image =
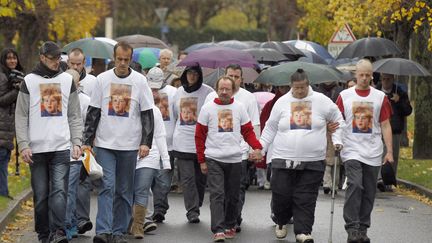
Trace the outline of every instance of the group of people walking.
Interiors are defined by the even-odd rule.
[[[371,86],[372,66],[367,59],[360,60],[356,66],[356,85],[331,98],[313,89],[308,78],[308,70],[298,69],[287,82],[287,86],[276,87],[276,96],[264,106],[260,121],[260,110],[254,95],[242,87],[243,69],[237,64],[227,65],[224,75],[217,80],[214,88],[203,83],[203,72],[200,66],[187,67],[179,78],[181,85],[178,89],[170,85],[169,80],[176,80],[166,69],[167,64],[161,63],[144,74],[131,68],[133,48],[125,42],[118,42],[114,48],[114,67],[96,76],[85,73],[85,54],[78,48],[68,52],[68,71],[64,73],[60,65],[60,46],[48,41],[39,49],[40,61],[32,71],[15,84],[0,73],[1,82],[11,82],[8,94],[0,93],[1,117],[7,111],[11,120],[15,114],[16,140],[23,160],[30,165],[35,211],[35,228],[40,242],[64,243],[92,229],[93,225],[89,217],[91,187],[98,192],[94,243],[127,242],[125,235],[129,234],[138,239],[143,238],[145,232],[156,229],[156,223],[162,223],[169,207],[168,197],[175,168],[178,168],[179,183],[182,187],[187,221],[192,224],[200,223],[200,210],[207,187],[210,195],[211,229],[215,243],[234,238],[241,230],[242,210],[249,181],[248,161],[271,163],[272,217],[275,223],[275,235],[280,240],[287,236],[287,225],[292,217],[296,242],[314,242],[312,235],[318,192],[324,177],[329,146],[339,152],[344,163],[347,185],[343,215],[349,243],[370,242],[367,232],[374,201],[379,170],[382,163],[393,163],[392,129],[390,123],[392,112],[391,104],[385,93]],[[91,151],[103,169],[103,177],[96,182],[86,177],[80,162],[83,151]],[[12,150],[14,144],[6,143],[0,138],[0,152]],[[160,57],[172,59],[172,52],[164,49]],[[8,141],[13,141],[13,126],[7,129]],[[17,58],[17,53],[12,51],[6,54],[6,59],[11,55]],[[10,70],[23,70],[8,64]]]

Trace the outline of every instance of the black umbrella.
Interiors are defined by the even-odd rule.
[[[224,41],[221,41],[216,44],[219,46],[221,46],[236,49],[241,50],[246,49],[251,47],[252,46],[248,44],[237,40],[228,40]]]
[[[366,37],[368,38],[363,38],[355,41],[344,48],[336,59],[346,58],[363,57],[374,57],[392,55],[400,55],[401,51],[397,45],[392,41],[388,39],[375,37]]]
[[[328,65],[329,63],[321,57],[315,53],[307,50],[301,50],[305,55],[305,57],[301,57],[297,60],[300,61],[307,62],[311,63],[322,64]]]
[[[289,61],[289,59],[285,56],[276,50],[271,48],[252,48],[243,50],[251,54],[255,59],[258,63],[272,65],[282,61]]]
[[[400,58],[385,58],[387,59],[382,59],[373,63],[373,68],[374,72],[378,72],[396,75],[407,76],[429,76],[431,75],[423,66],[418,63],[411,60]]]
[[[295,47],[281,42],[273,41],[267,41],[269,42],[264,42],[259,44],[256,46],[254,47],[263,48],[270,48],[274,49],[278,51],[287,57],[291,60],[297,60],[299,57],[304,56],[305,56],[302,51]]]

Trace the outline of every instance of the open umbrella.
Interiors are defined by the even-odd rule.
[[[222,41],[217,43],[218,46],[221,46],[236,49],[241,50],[246,49],[251,47],[251,45],[249,45],[246,43],[236,40],[225,40],[227,41]]]
[[[297,60],[300,61],[306,62],[310,63],[323,64],[329,64],[328,62],[321,57],[315,53],[307,50],[300,50],[306,55],[303,57],[301,57]]]
[[[136,62],[140,63],[143,69],[148,69],[154,67],[158,61],[159,53],[160,49],[154,48],[137,48],[133,50],[133,53],[132,60]]]
[[[269,42],[264,42],[259,44],[256,46],[254,47],[263,48],[270,48],[274,49],[278,51],[289,58],[291,60],[296,60],[300,57],[305,55],[298,49],[290,45],[285,44],[281,42],[273,41],[267,41]]]
[[[226,69],[222,68],[215,69],[207,68],[202,68],[203,74],[203,82],[208,85],[212,87],[214,87],[214,86],[216,82],[219,77],[224,75]],[[243,83],[251,83],[257,78],[259,74],[252,68],[242,68],[242,73]]]
[[[265,84],[269,84],[277,86],[289,85],[291,76],[299,69],[303,69],[307,75],[311,84],[316,84],[324,82],[333,81],[337,81],[341,80],[342,73],[336,69],[328,65],[308,63],[304,62],[296,61],[282,64],[270,68],[260,73],[260,74],[256,80],[256,82]]]
[[[374,72],[378,72],[396,75],[407,76],[411,75],[412,76],[429,76],[431,75],[428,70],[426,70],[423,66],[418,63],[411,60],[400,58],[385,58],[387,59],[382,59],[373,63],[373,68]]]
[[[282,43],[288,44],[297,48],[297,49],[310,51],[316,54],[325,60],[329,63],[334,59],[331,55],[327,50],[326,48],[319,44],[311,41],[299,40],[288,40],[290,41],[285,41]]]
[[[258,64],[253,57],[253,56],[246,52],[230,48],[222,47],[211,47],[194,51],[187,55],[187,57],[180,62],[177,66],[194,66],[198,65],[202,67],[216,68],[229,66],[227,65],[231,64],[237,64],[243,67],[254,67],[258,66]]]
[[[289,61],[289,59],[285,56],[276,50],[271,48],[252,48],[248,49],[244,49],[243,51],[245,51],[249,53],[254,57],[257,62],[264,64],[273,65],[279,62],[284,61]]]
[[[126,42],[132,46],[133,48],[144,47],[150,47],[163,49],[165,48],[169,48],[169,46],[159,39],[154,37],[145,35],[136,34],[134,35],[129,35],[116,38],[118,42],[122,41]]]
[[[185,49],[185,50],[187,53],[191,53],[193,51],[202,49],[211,47],[215,47],[218,45],[214,42],[206,42],[204,43],[197,43],[190,46]]]
[[[368,38],[363,38],[355,41],[344,48],[338,56],[337,59],[345,58],[364,57],[374,57],[392,55],[400,55],[401,51],[397,45],[392,41],[388,39],[375,37],[366,37]]]
[[[113,53],[114,45],[104,41],[98,40],[94,38],[84,38],[86,39],[81,39],[70,43],[63,47],[62,51],[64,52],[68,52],[75,48],[80,48],[83,52],[85,56],[90,56],[88,57],[96,58],[109,59],[113,57]]]

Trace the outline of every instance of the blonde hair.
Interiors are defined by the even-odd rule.
[[[371,62],[369,61],[371,60],[366,59],[362,59],[358,61],[356,65],[356,71],[360,69],[362,69],[368,71],[373,72],[373,67]]]

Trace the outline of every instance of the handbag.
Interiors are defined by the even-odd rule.
[[[84,168],[91,180],[95,180],[99,179],[103,177],[103,170],[102,166],[98,164],[96,160],[90,150],[86,150],[85,149],[84,154],[82,161]]]

